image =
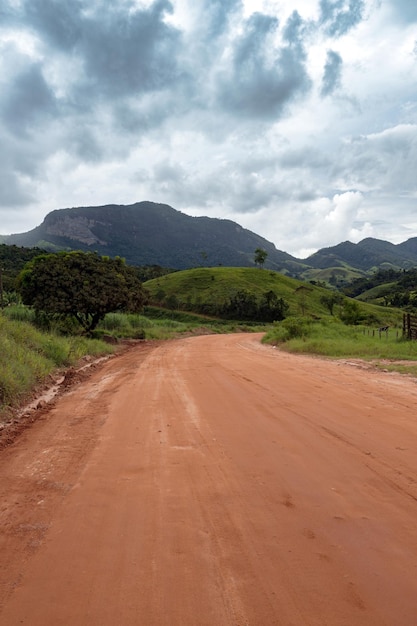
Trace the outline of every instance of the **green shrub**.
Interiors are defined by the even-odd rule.
[[[359,305],[356,301],[352,300],[344,299],[343,306],[340,314],[340,318],[346,325],[358,325],[362,318],[361,315],[361,311]]]
[[[295,338],[302,338],[307,336],[310,334],[313,323],[311,319],[304,317],[293,316],[287,318],[281,322],[274,322],[273,329],[269,332],[273,342],[279,343],[288,341]]]
[[[129,322],[127,316],[119,313],[107,313],[104,319],[99,323],[98,327],[105,330],[109,331],[114,330],[120,330],[129,327]]]

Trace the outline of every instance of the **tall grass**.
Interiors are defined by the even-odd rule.
[[[98,325],[96,335],[98,337],[109,334],[116,338],[126,338],[156,340],[170,339],[188,333],[201,333],[254,332],[265,330],[266,326],[262,324],[241,323],[222,320],[215,318],[183,311],[168,310],[158,307],[146,307],[145,315],[116,313],[109,313],[102,322]]]
[[[35,314],[34,310],[22,304],[18,304],[6,307],[3,312],[3,315],[7,317],[8,319],[16,321],[21,321],[33,323],[35,320]]]
[[[50,333],[43,333],[27,322],[7,319],[4,315],[0,314],[0,411],[6,407],[18,404],[33,388],[46,379],[49,374],[56,368],[73,365],[85,354],[98,355],[110,353],[113,349],[108,345],[102,342],[74,336],[68,337],[60,337]]]
[[[370,332],[368,327],[356,326],[348,326],[333,318],[324,319],[317,321],[305,318],[294,318],[287,319],[280,323],[276,323],[264,337],[263,342],[274,344],[289,352],[316,354],[331,357],[355,357],[369,360],[376,359],[401,360],[417,360],[417,342],[404,340],[399,329],[389,328],[388,333]]]

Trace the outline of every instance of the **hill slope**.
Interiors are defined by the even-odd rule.
[[[219,309],[237,292],[242,291],[249,292],[259,299],[266,292],[273,291],[279,298],[283,298],[291,307],[289,313],[296,314],[305,300],[308,299],[310,313],[319,315],[324,313],[326,309],[320,302],[320,296],[324,293],[329,293],[325,289],[311,285],[304,284],[297,280],[273,271],[238,267],[232,268],[197,268],[173,273],[148,281],[144,285],[151,295],[152,302],[167,306],[173,297],[177,307],[199,312],[214,313]]]
[[[273,271],[250,268],[196,268],[168,274],[145,283],[144,285],[151,295],[151,300],[153,304],[196,312],[216,315],[237,292],[245,292],[253,295],[259,303],[268,292],[273,292],[278,298],[282,298],[289,306],[286,315],[303,315],[317,318],[329,315],[329,311],[322,298],[331,294],[330,290],[314,285],[308,284]],[[391,315],[393,319],[398,317],[398,312],[386,308],[360,303],[361,317],[371,323],[392,323],[386,321]],[[339,312],[340,306],[336,306],[335,315]]]

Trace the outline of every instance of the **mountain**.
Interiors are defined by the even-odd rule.
[[[398,269],[407,269],[417,265],[417,238],[413,238],[401,244],[396,245],[389,242],[372,238],[367,238],[356,244],[346,241],[335,246],[322,249],[304,260],[304,263],[316,269],[349,267],[366,272],[374,271],[379,268],[387,269],[391,267]]]
[[[73,250],[96,251],[103,255],[124,257],[130,265],[159,265],[176,269],[185,269],[201,265],[254,266],[254,253],[257,247],[269,252],[265,266],[286,273],[296,273],[303,270],[304,264],[287,253],[277,250],[273,243],[229,220],[204,217],[191,217],[180,212],[167,205],[148,202],[140,202],[132,205],[113,205],[59,209],[48,214],[41,225],[26,233],[0,237],[0,242],[28,247],[37,247],[49,250]]]
[[[308,280],[320,280],[334,284],[350,282],[351,278],[373,272],[377,269],[407,269],[417,266],[417,237],[396,245],[389,242],[368,237],[356,244],[346,241],[335,246],[321,249],[306,259],[298,259],[285,252],[276,249],[273,243],[229,220],[205,217],[191,217],[176,210],[168,205],[149,202],[141,202],[130,205],[112,205],[58,209],[48,214],[42,224],[29,232],[0,237],[0,243],[26,247],[36,247],[48,250],[73,250],[96,251],[103,255],[124,257],[129,265],[158,265],[174,269],[186,269],[198,266],[210,266],[249,267],[254,265],[254,254],[257,247],[267,251],[268,255],[265,266],[291,276]]]

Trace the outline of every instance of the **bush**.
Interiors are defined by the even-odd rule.
[[[359,306],[357,302],[352,300],[348,300],[346,299],[343,303],[343,307],[340,314],[340,318],[345,324],[350,325],[357,325],[361,320],[361,314]]]
[[[302,338],[306,337],[310,334],[313,322],[309,318],[293,316],[288,318],[281,322],[275,323],[271,332],[272,341],[279,343],[285,342],[297,338]]]

